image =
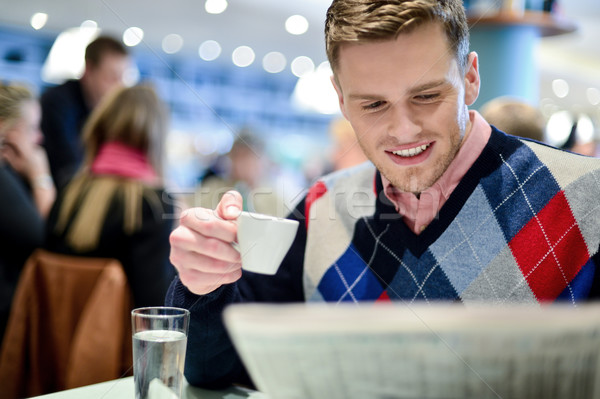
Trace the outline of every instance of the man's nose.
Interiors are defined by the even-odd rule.
[[[398,137],[410,137],[420,133],[422,129],[415,112],[410,107],[400,103],[395,103],[387,110],[388,114],[387,118],[388,120],[388,134]]]

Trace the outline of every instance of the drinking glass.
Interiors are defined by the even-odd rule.
[[[189,310],[171,307],[146,307],[132,310],[133,358],[135,394],[135,399],[163,398],[174,399],[181,398],[189,319]]]

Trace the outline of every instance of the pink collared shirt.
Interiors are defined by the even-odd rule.
[[[407,225],[415,234],[421,233],[436,216],[453,191],[481,153],[491,136],[491,127],[477,111],[468,111],[471,123],[471,131],[467,133],[463,139],[461,146],[456,156],[442,176],[429,188],[420,193],[419,199],[415,194],[408,192],[403,192],[392,186],[390,182],[382,175],[382,179],[385,195],[393,203]]]

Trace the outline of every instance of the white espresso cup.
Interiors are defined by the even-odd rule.
[[[233,245],[241,253],[242,263],[242,269],[249,271],[269,275],[274,275],[290,247],[295,237],[299,223],[294,220],[285,219],[267,215],[247,212],[243,211],[240,215],[237,220],[238,229],[237,234],[237,244]]]

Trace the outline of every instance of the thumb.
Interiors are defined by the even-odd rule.
[[[240,214],[242,210],[243,205],[243,201],[242,197],[240,193],[232,190],[225,193],[221,199],[217,207],[217,214],[222,218],[227,220],[231,220],[236,219]]]

